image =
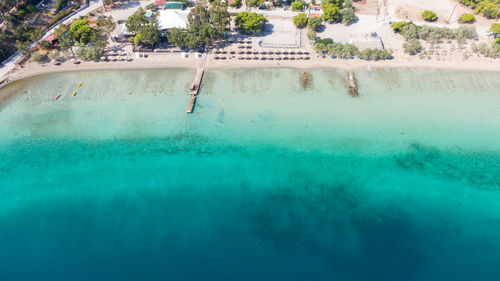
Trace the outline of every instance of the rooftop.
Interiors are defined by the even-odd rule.
[[[187,19],[189,11],[187,10],[161,10],[158,19],[158,23],[161,30],[163,30],[173,28],[186,28],[188,23],[188,19]]]

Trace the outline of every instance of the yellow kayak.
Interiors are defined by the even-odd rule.
[[[72,94],[72,96],[75,96],[77,92],[75,90]]]
[[[77,87],[79,87],[84,83],[82,82],[78,84]]]

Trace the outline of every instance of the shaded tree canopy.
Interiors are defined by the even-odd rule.
[[[267,21],[267,20],[263,15],[255,13],[251,13],[244,11],[238,14],[235,19],[235,25],[241,32],[248,33],[258,33],[262,32],[262,28],[263,26]]]

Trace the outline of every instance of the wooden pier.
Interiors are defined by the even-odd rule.
[[[194,109],[196,101],[197,96],[199,92],[199,88],[200,88],[204,72],[205,64],[206,64],[207,52],[205,51],[200,59],[200,64],[197,69],[193,83],[191,84],[190,91],[190,98],[186,111],[188,113],[192,113]]]

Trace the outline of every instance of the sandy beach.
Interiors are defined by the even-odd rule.
[[[380,61],[367,61],[358,59],[348,60],[325,58],[319,58],[314,54],[310,55],[311,60],[239,60],[235,58],[229,58],[225,60],[216,60],[213,54],[209,54],[207,59],[206,70],[224,69],[267,68],[326,69],[335,69],[349,71],[369,69],[425,69],[471,71],[500,71],[500,62],[493,59],[475,56],[465,60],[455,57],[450,57],[450,60],[422,60],[417,57],[401,55],[392,60]],[[7,76],[5,81],[0,87],[4,86],[21,79],[51,73],[72,71],[109,70],[132,69],[161,69],[176,68],[195,69],[199,62],[200,58],[195,58],[193,54],[189,54],[187,58],[183,58],[178,54],[156,54],[152,53],[146,58],[139,58],[132,61],[104,62],[89,62],[83,61],[77,64],[71,61],[67,61],[60,64],[31,62]]]

